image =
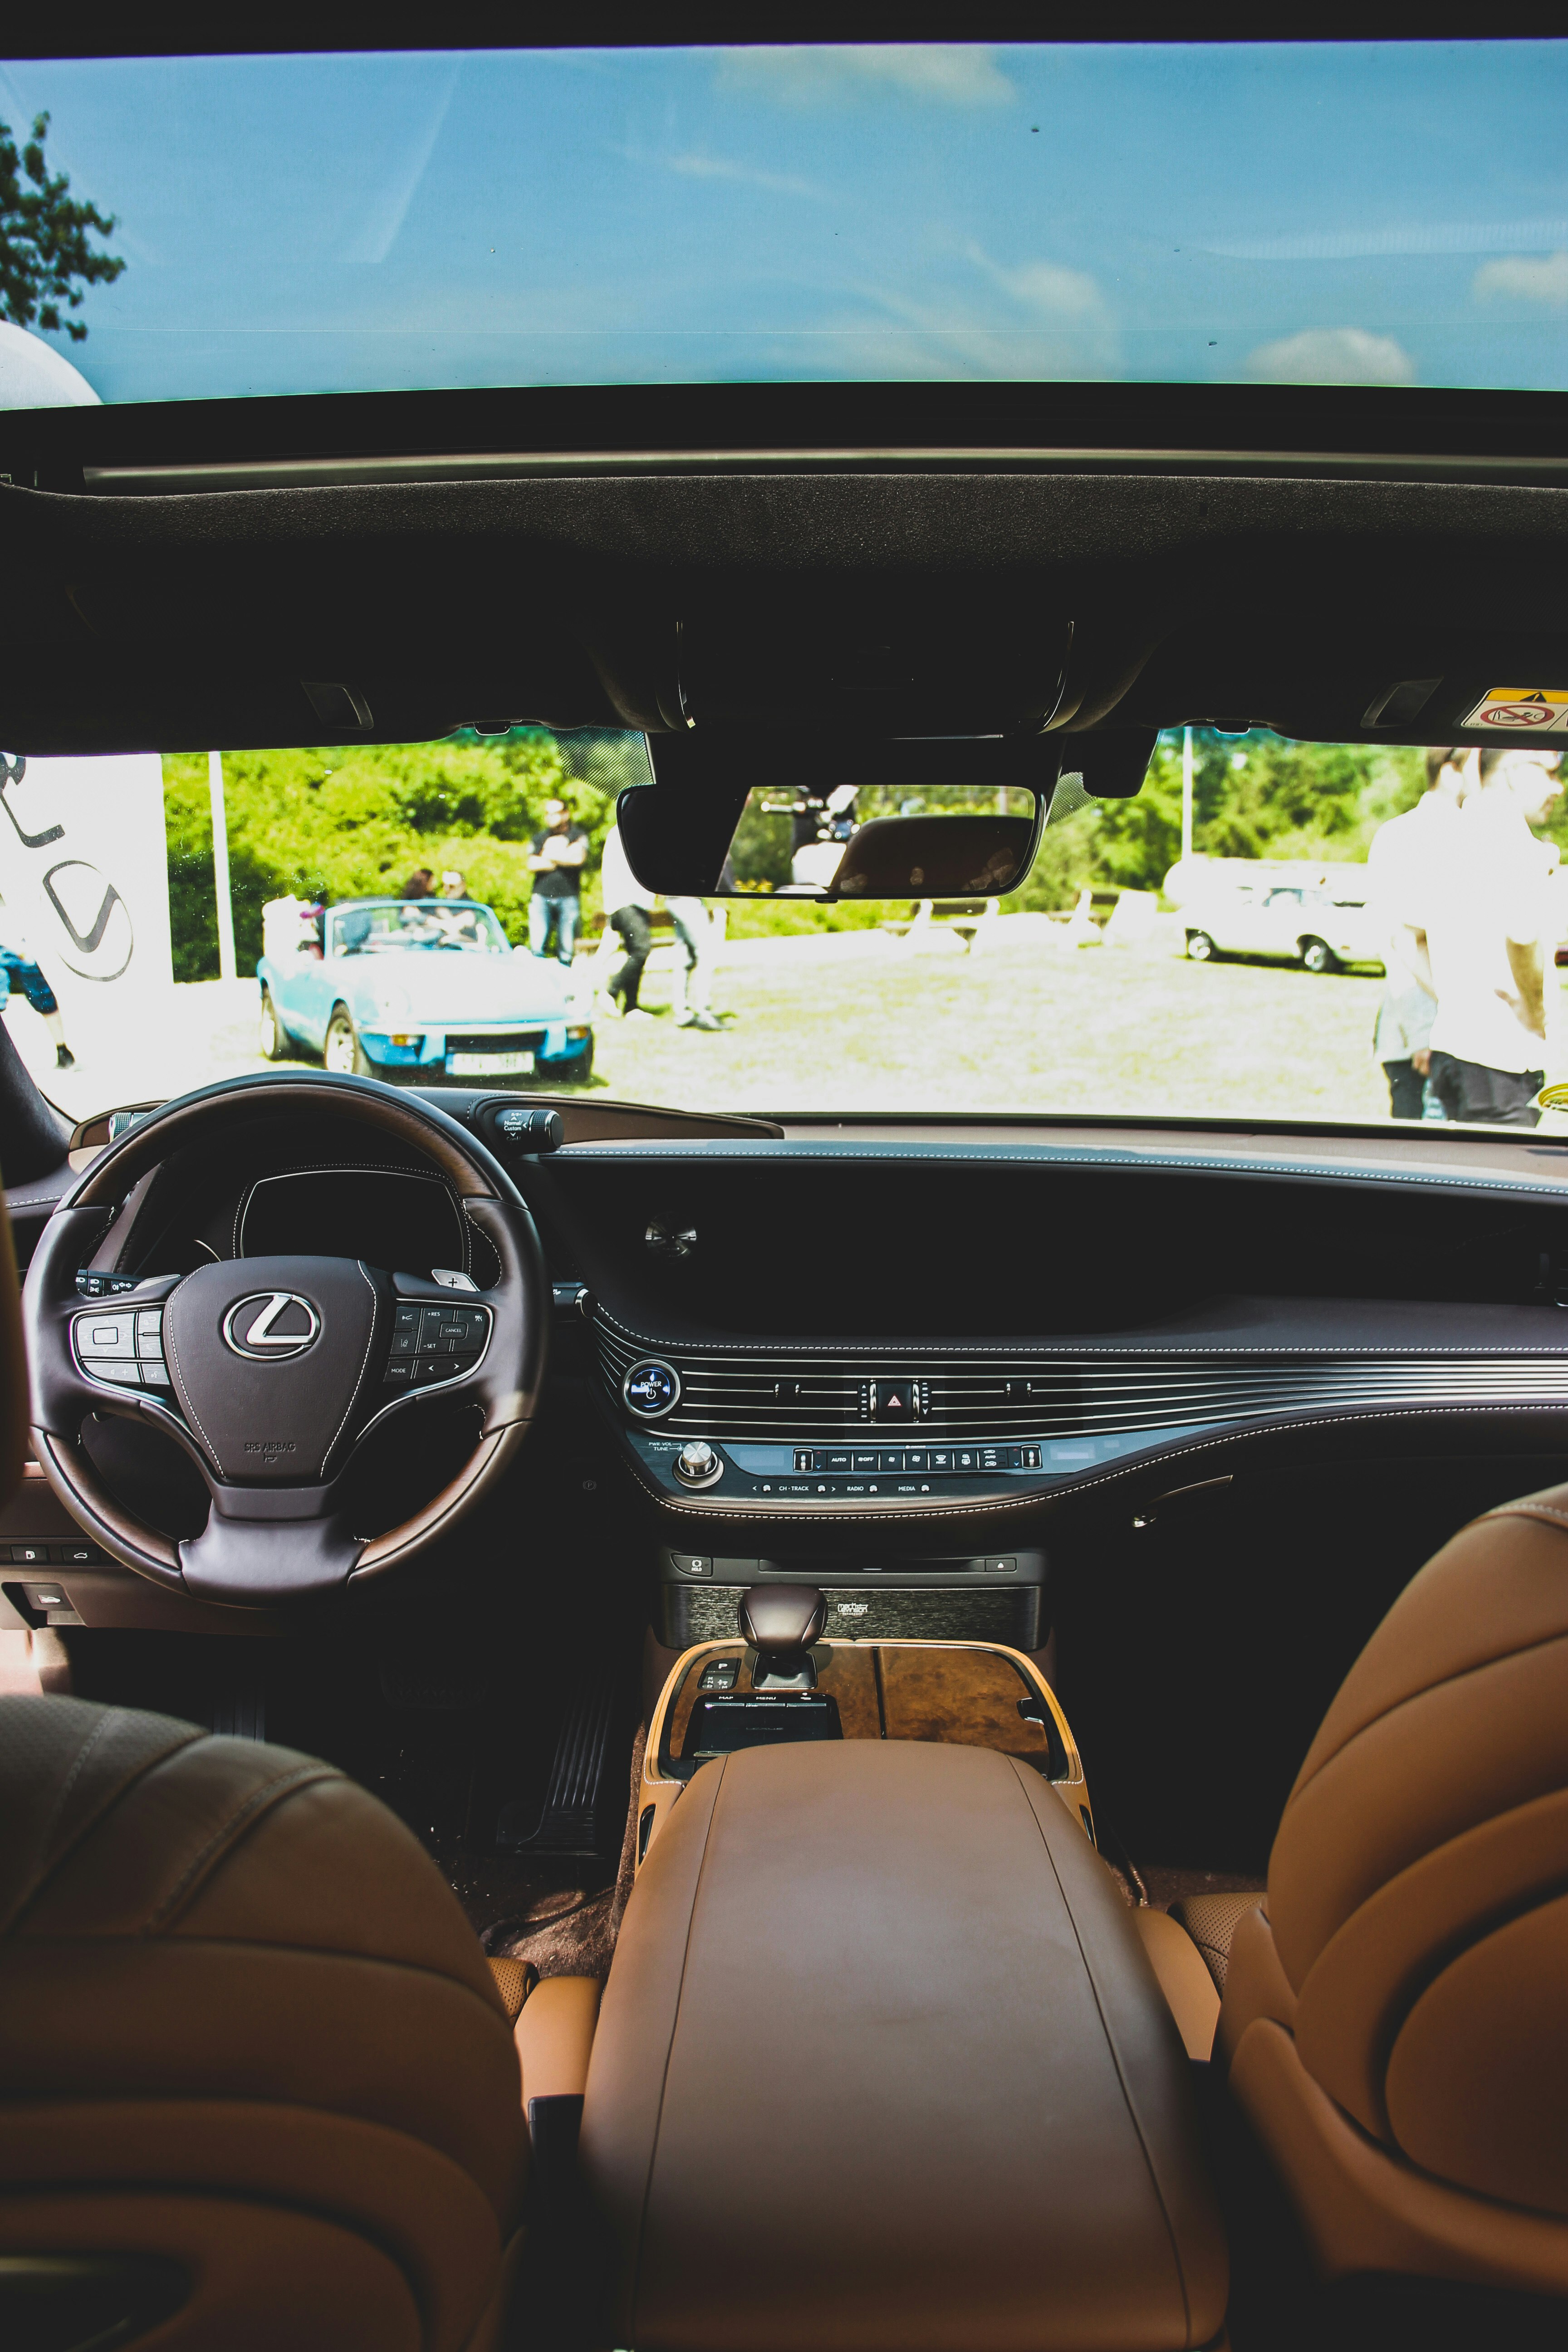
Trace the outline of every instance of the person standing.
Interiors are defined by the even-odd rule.
[[[652,946],[651,913],[658,895],[640,883],[633,873],[616,826],[611,827],[604,845],[601,876],[605,929],[601,953],[608,956],[612,931],[624,950],[622,960],[597,995],[598,1008],[608,1017],[652,1018],[638,1004],[639,983]]]
[[[1536,838],[1562,791],[1557,755],[1533,748],[1489,747],[1480,754],[1479,788],[1466,800],[1446,856],[1433,862],[1419,882],[1421,913],[1438,1007],[1431,1034],[1431,1085],[1448,1117],[1456,1121],[1534,1128],[1541,1118],[1534,1098],[1545,1082],[1549,983],[1554,981],[1554,951],[1563,929],[1557,846]]]
[[[1384,931],[1385,980],[1374,1023],[1373,1055],[1382,1064],[1389,1092],[1392,1118],[1419,1120],[1426,1115],[1431,1033],[1437,1008],[1424,930],[1411,919],[1412,908],[1422,898],[1422,877],[1429,863],[1452,854],[1458,814],[1471,779],[1475,755],[1457,747],[1426,751],[1426,789],[1416,806],[1382,824],[1373,835],[1367,856],[1368,896]]]
[[[5,1011],[13,990],[19,988],[35,1012],[40,1016],[56,1048],[56,1067],[63,1071],[75,1066],[75,1056],[68,1044],[57,997],[19,931],[11,931],[16,945],[0,945],[0,1015]]]
[[[676,1025],[710,1032],[721,1031],[725,1024],[710,1011],[710,994],[723,919],[700,898],[679,896],[665,900],[676,933],[677,955],[675,991]]]
[[[570,969],[581,919],[581,877],[589,843],[588,830],[574,820],[567,803],[554,795],[544,803],[544,828],[532,836],[528,865],[535,878],[529,906],[530,948],[534,957],[544,958],[553,950],[557,961]]]

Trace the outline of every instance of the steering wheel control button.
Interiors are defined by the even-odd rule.
[[[223,1318],[222,1337],[234,1354],[256,1361],[282,1362],[301,1355],[316,1342],[322,1327],[319,1310],[311,1300],[295,1290],[276,1290],[250,1293],[232,1306]]]
[[[100,1314],[76,1318],[78,1345],[81,1352],[98,1357],[122,1356],[134,1357],[137,1352],[135,1339],[136,1318],[133,1313],[111,1318]]]
[[[660,1360],[644,1359],[629,1369],[623,1382],[623,1399],[628,1410],[644,1422],[662,1418],[674,1408],[680,1396],[681,1383],[674,1369]]]
[[[420,1307],[403,1305],[395,1309],[390,1357],[384,1377],[385,1384],[395,1387],[426,1386],[454,1380],[473,1370],[480,1360],[489,1337],[489,1310],[464,1306]]]
[[[685,1487],[695,1489],[711,1486],[721,1476],[724,1465],[722,1457],[704,1440],[691,1440],[682,1446],[675,1458],[673,1466],[676,1478]]]

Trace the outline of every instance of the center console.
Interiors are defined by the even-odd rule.
[[[753,1586],[731,1604],[727,1636],[696,1643],[676,1662],[652,1714],[645,1751],[637,1830],[638,1870],[683,1788],[704,1764],[752,1748],[868,1741],[900,1741],[985,1748],[1016,1759],[1050,1786],[1091,1846],[1096,1842],[1092,1807],[1074,1737],[1054,1693],[1035,1662],[1015,1646],[975,1640],[937,1641],[837,1636],[824,1630],[834,1622],[831,1591],[782,1580]]]
[[[1219,2340],[1228,2289],[1225,2234],[1201,2155],[1187,2056],[1129,1907],[1084,1833],[1078,1783],[1053,1780],[1071,1735],[1029,1664],[998,1648],[785,1643],[777,1621],[747,1608],[753,1639],[704,1645],[677,1665],[648,1742],[659,1789],[661,1815],[630,1897],[600,2012],[581,2122],[582,2170],[603,2226],[612,2297],[606,2342],[770,2352],[806,2344],[884,2352],[1083,2352],[1087,2345],[1179,2352]],[[796,1736],[755,1732],[765,1714]]]
[[[1048,1636],[1045,1596],[1048,1563],[1043,1549],[1017,1547],[984,1553],[947,1553],[932,1557],[868,1546],[858,1550],[813,1549],[810,1574],[827,1599],[826,1633],[839,1638],[918,1640],[977,1639],[999,1642],[1022,1650],[1037,1650]],[[677,1649],[732,1634],[741,1597],[751,1586],[798,1580],[801,1567],[778,1559],[665,1546],[659,1549],[657,1635],[667,1647]]]

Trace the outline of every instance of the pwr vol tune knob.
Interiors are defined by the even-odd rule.
[[[673,1466],[676,1477],[682,1486],[692,1490],[714,1486],[722,1474],[723,1461],[714,1448],[704,1440],[692,1440],[684,1444],[676,1456]]]

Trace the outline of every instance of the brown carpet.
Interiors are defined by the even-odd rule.
[[[589,1895],[564,1889],[539,1896],[512,1934],[486,1942],[497,1955],[531,1960],[542,1977],[581,1975],[606,1979],[635,1873],[635,1843],[647,1726],[640,1726],[632,1748],[627,1812],[616,1881],[613,1886]]]
[[[1150,1907],[1168,1911],[1174,1902],[1192,1896],[1219,1893],[1265,1893],[1265,1881],[1249,1875],[1139,1863],[1135,1868]],[[1127,1867],[1104,1856],[1131,1908],[1140,1907],[1140,1891]]]

